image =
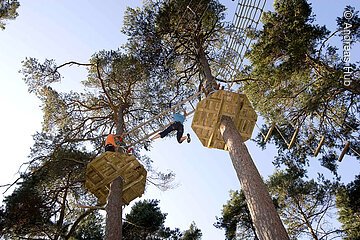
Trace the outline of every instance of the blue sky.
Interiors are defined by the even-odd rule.
[[[119,0],[92,1],[86,0],[33,0],[31,1],[20,1],[19,17],[14,21],[9,21],[5,31],[0,31],[0,106],[2,113],[0,120],[0,132],[2,136],[0,143],[2,155],[0,173],[0,184],[10,183],[17,178],[17,172],[21,164],[28,161],[27,156],[32,145],[32,135],[41,129],[42,115],[39,102],[35,96],[29,94],[21,76],[18,72],[21,68],[21,61],[27,57],[34,57],[42,60],[46,58],[55,59],[57,63],[73,60],[86,63],[94,52],[104,49],[115,49],[125,43],[126,39],[120,32],[125,6],[141,6],[141,1]],[[185,123],[185,130],[193,136],[191,144],[184,143],[180,146],[174,138],[160,139],[155,142],[149,155],[154,161],[154,166],[160,170],[170,169],[176,173],[176,182],[178,186],[171,190],[163,192],[150,185],[143,198],[155,198],[160,200],[160,207],[163,212],[168,213],[166,225],[186,230],[193,220],[203,232],[203,240],[215,240],[224,239],[224,232],[213,227],[215,216],[220,216],[221,207],[228,199],[230,190],[239,189],[239,183],[227,152],[204,148],[196,138],[190,127],[191,119]],[[335,18],[343,13],[344,6],[349,5],[360,7],[357,0],[313,0],[313,9],[317,16],[317,23],[328,25],[330,29],[334,30]],[[266,179],[275,170],[271,162],[277,150],[270,146],[263,152],[249,140],[247,145],[261,175]],[[349,157],[345,157],[339,168],[343,181],[348,183],[359,171],[359,162]],[[70,89],[77,87],[79,81],[86,77],[86,72],[79,68],[73,67],[66,71],[62,87]],[[328,174],[326,170],[320,167],[315,159],[310,164],[310,175],[315,176],[318,171]],[[228,18],[232,19],[236,1],[226,0],[221,0],[228,8]],[[359,56],[360,50],[358,45],[351,50],[352,57]],[[266,9],[271,9],[272,1],[267,1]],[[127,207],[125,212],[131,208]]]

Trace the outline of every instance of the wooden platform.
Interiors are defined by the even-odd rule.
[[[202,143],[206,147],[228,150],[227,149],[219,130],[221,116],[228,116],[232,118],[244,141],[250,139],[257,119],[257,115],[245,94],[239,94],[223,90],[219,90],[201,101],[197,105],[192,124],[192,128]]]
[[[144,192],[147,172],[142,165],[138,162],[134,156],[115,152],[105,152],[96,158],[88,164],[86,172],[86,178],[85,187],[99,199],[100,204],[104,204],[106,203],[109,192],[110,183],[118,177],[122,177],[123,181],[123,204],[129,204],[134,199],[141,196]]]

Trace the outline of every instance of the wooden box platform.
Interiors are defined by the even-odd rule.
[[[107,152],[103,153],[88,164],[86,172],[86,176],[85,187],[97,197],[102,205],[106,203],[109,192],[110,183],[118,177],[123,178],[123,204],[129,204],[134,199],[141,196],[144,193],[147,173],[143,166],[138,162],[134,156],[115,152]]]
[[[232,118],[244,141],[250,139],[257,119],[257,115],[245,94],[241,94],[223,90],[219,90],[201,101],[197,105],[192,124],[192,128],[202,143],[205,147],[221,149],[227,150],[227,148],[219,130],[221,116],[228,116]]]

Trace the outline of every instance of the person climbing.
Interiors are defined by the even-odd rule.
[[[154,140],[158,138],[163,138],[169,134],[170,132],[177,131],[177,140],[180,144],[181,143],[186,140],[189,144],[191,140],[190,135],[188,132],[186,136],[183,136],[184,130],[184,126],[183,124],[185,120],[186,112],[184,109],[184,114],[176,113],[173,114],[173,121],[170,125],[170,126],[166,128],[166,129],[152,137],[150,140]]]
[[[126,144],[123,141],[122,135],[109,134],[106,139],[105,142],[105,151],[116,152],[114,151],[119,151],[119,149],[122,149],[122,152],[127,152],[125,153],[131,154],[133,150],[132,148],[127,148]]]

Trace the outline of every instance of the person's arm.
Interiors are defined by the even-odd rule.
[[[120,146],[125,145],[124,141],[123,140],[123,134],[115,134],[114,137],[114,139],[116,146]]]

